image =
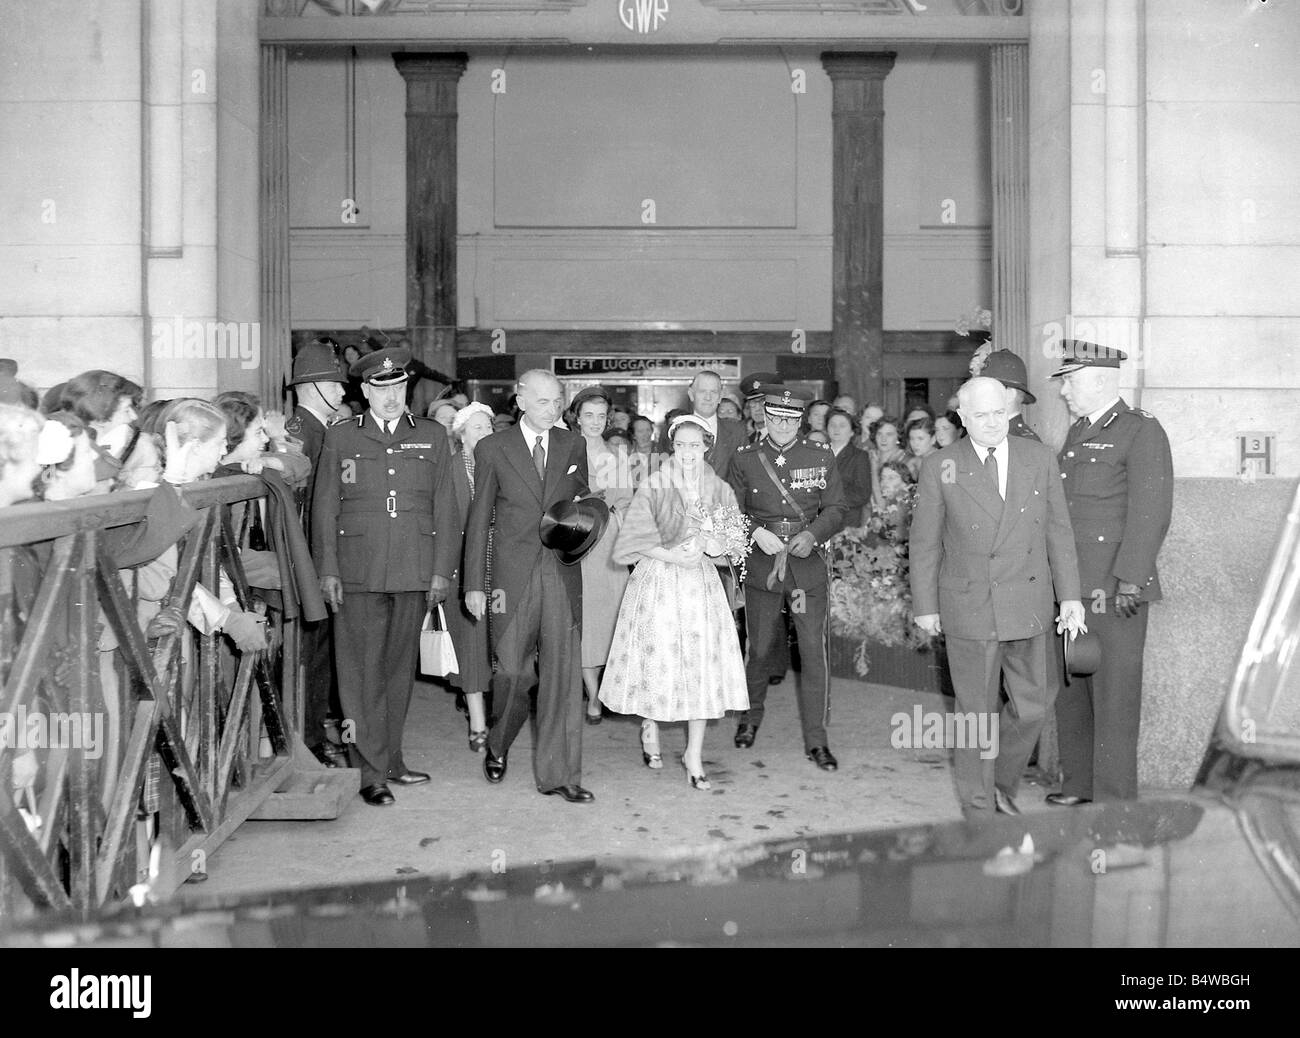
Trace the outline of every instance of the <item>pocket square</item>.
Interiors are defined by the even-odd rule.
[[[577,468],[576,464],[570,466],[567,471],[565,475],[571,475],[576,472]]]

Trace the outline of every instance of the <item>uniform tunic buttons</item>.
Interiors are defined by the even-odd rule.
[[[1073,451],[1071,451],[1066,454],[1067,458],[1073,458],[1075,455]]]
[[[386,448],[386,453],[390,454],[390,455],[394,453],[393,449],[392,448],[388,448],[387,450]]]
[[[391,468],[388,470],[388,474],[393,475],[391,474],[395,474],[395,470]]]

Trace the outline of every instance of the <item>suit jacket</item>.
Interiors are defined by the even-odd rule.
[[[472,500],[468,475],[460,448],[451,451],[451,485],[460,525],[460,533],[463,539],[467,524]],[[459,581],[463,571],[463,552],[462,559],[458,561],[457,571],[453,576],[453,594],[460,594],[464,590],[472,590],[471,586],[460,587]]]
[[[1008,641],[1028,638],[1054,630],[1055,602],[1081,598],[1077,559],[1059,468],[1050,449],[1029,439],[1009,436],[1006,502],[986,480],[982,460],[967,437],[924,458],[910,533],[910,573],[914,615],[939,614],[945,635],[967,639]]]
[[[461,549],[460,524],[450,482],[450,453],[445,429],[438,423],[406,413],[389,437],[368,412],[327,428],[318,464],[312,505],[313,555],[319,575],[341,577],[345,591],[393,592],[426,591],[434,574],[450,580],[457,567]]]
[[[542,514],[556,502],[589,496],[586,440],[580,435],[555,426],[550,430],[544,483],[539,479],[520,424],[481,439],[475,450],[475,496],[466,522],[463,585],[467,590],[484,587],[489,528],[493,529],[493,589],[489,604],[494,624],[500,616],[503,631],[544,551],[539,530]],[[559,567],[575,621],[580,623],[582,594],[581,567],[576,565]]]
[[[719,477],[726,480],[729,470],[731,459],[737,449],[747,443],[747,437],[743,426],[739,422],[718,418],[717,423],[718,433],[713,447],[706,452],[705,459]]]
[[[873,485],[871,461],[867,453],[849,443],[836,457],[836,466],[840,474],[844,490],[844,497],[847,510],[844,524],[845,528],[861,526],[863,522],[863,508],[871,503]]]
[[[310,537],[311,525],[311,505],[315,489],[315,481],[321,452],[323,448],[326,427],[311,411],[297,404],[290,419],[286,424],[286,431],[302,443],[304,455],[311,464],[311,471],[305,487],[295,495],[301,499],[303,517],[303,526]]]
[[[1139,586],[1144,601],[1157,601],[1163,597],[1155,562],[1171,521],[1173,477],[1169,440],[1158,420],[1146,412],[1131,408],[1121,398],[1097,423],[1069,437],[1057,456],[1079,555],[1080,574],[1085,597],[1092,599],[1100,592],[1112,599],[1121,580]]]

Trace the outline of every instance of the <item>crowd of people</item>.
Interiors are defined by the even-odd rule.
[[[1105,522],[1121,522],[1113,498],[1153,484],[1167,498],[1168,448],[1157,422],[1111,397],[1121,354],[1094,346],[1060,371],[1065,398],[1094,438],[1066,444],[1104,456],[1108,475],[1130,452],[1103,453],[1110,426],[1140,442],[1141,477],[1112,493],[1085,469],[1066,510],[1061,479],[1073,470],[1040,444],[1019,415],[1031,395],[1020,360],[1001,350],[940,414],[920,401],[900,417],[845,396],[815,401],[769,372],[746,377],[736,400],[712,371],[694,377],[687,407],[667,416],[662,430],[594,385],[566,403],[562,383],[543,369],[522,374],[508,414],[471,400],[399,345],[351,351],[326,338],[303,346],[294,358],[289,417],[244,392],[144,402],[142,387],[108,371],[87,371],[39,396],[0,360],[0,506],[151,488],[149,545],[123,538],[109,546],[147,637],[220,632],[239,653],[272,648],[276,619],[300,619],[307,688],[303,740],[325,765],[359,767],[366,804],[393,804],[392,788],[430,781],[403,760],[402,739],[426,614],[442,611],[457,663],[443,675],[466,716],[467,740],[490,784],[504,781],[512,742],[536,710],[536,789],[578,804],[595,798],[582,784],[582,730],[613,713],[639,717],[642,764],[662,768],[664,726],[685,725],[682,766],[693,789],[709,789],[703,754],[708,721],[736,715],[735,747],[755,745],[769,688],[784,676],[792,642],[802,662],[796,690],[805,754],[823,772],[839,767],[828,743],[827,623],[844,628],[846,610],[889,609],[915,638],[946,637],[959,704],[995,711],[1004,672],[1020,750],[1036,738],[1052,699],[1044,645],[1053,601],[1062,602],[1059,629],[1084,632],[1078,575],[1105,565],[1072,544],[1094,495],[1104,497]],[[1071,726],[1062,804],[1135,794],[1136,723],[1131,695],[1137,624],[1109,633],[1124,662],[1064,706]],[[236,517],[240,555],[256,598],[240,603],[225,572],[214,587],[197,586],[185,612],[175,600],[178,543],[194,521],[175,488],[235,472],[261,475],[267,496]],[[965,557],[970,501],[951,496],[975,478],[996,534],[1002,502],[1026,495],[1021,469],[1034,475],[1028,542],[1047,531],[1050,569],[1027,576],[1048,604],[1004,623],[1001,592]],[[1136,616],[1159,594],[1154,565],[1168,510],[1163,497],[1148,506],[1140,559],[1096,576],[1125,614]],[[958,753],[958,794],[968,815],[1014,808],[1016,754],[994,772]],[[21,629],[49,557],[49,543],[19,550],[10,609]],[[111,726],[121,734],[123,671],[106,624],[98,686]],[[15,800],[30,799],[35,759],[14,767]],[[415,413],[414,387],[420,379],[446,386]],[[975,446],[1002,451],[974,472]],[[1137,545],[1139,534],[1121,528],[1111,541]],[[1005,454],[1007,434],[1024,443]]]

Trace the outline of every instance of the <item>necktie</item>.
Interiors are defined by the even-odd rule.
[[[984,462],[984,466],[986,477],[991,483],[994,492],[998,494],[999,498],[1002,498],[1000,487],[999,470],[994,448],[988,448]]]
[[[542,438],[539,434],[536,438],[532,454],[534,465],[540,480],[544,483],[545,477],[545,452],[542,446]]]
[[[474,480],[475,462],[473,452],[468,449],[463,449],[462,454],[468,479],[471,501],[474,496]]]

